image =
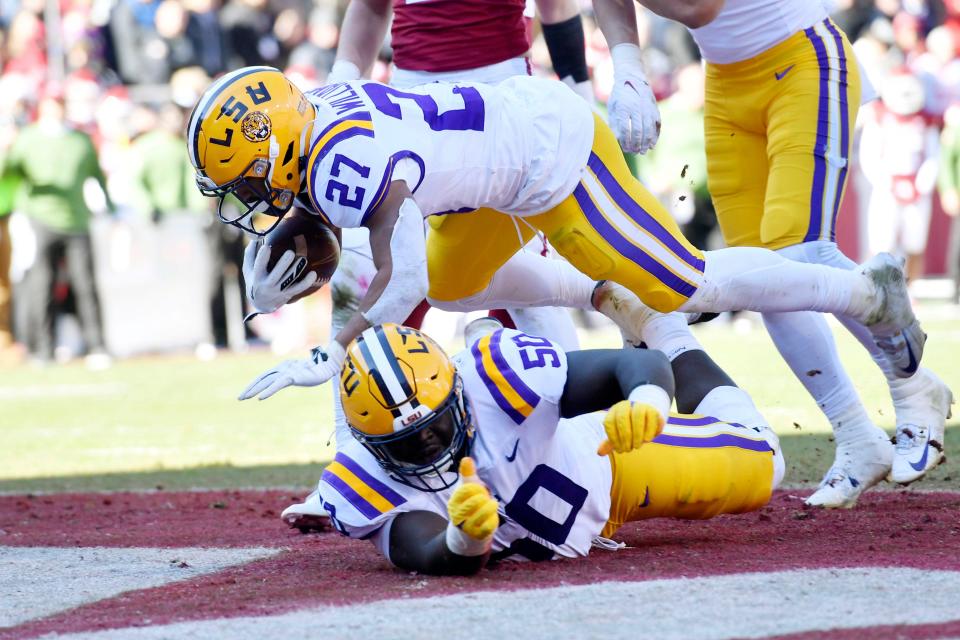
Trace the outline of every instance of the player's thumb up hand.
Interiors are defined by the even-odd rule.
[[[498,504],[476,474],[476,468],[473,460],[468,456],[460,461],[460,481],[447,503],[449,521],[446,538],[448,548],[454,553],[467,556],[481,555],[488,550],[499,521]]]
[[[613,451],[620,453],[624,453],[641,447],[643,443],[650,441],[660,434],[665,424],[665,419],[660,410],[650,404],[625,400],[617,403],[609,410],[604,418],[603,424],[607,438],[600,446],[597,451],[598,455],[607,455]]]

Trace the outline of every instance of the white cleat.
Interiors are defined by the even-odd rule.
[[[894,455],[894,448],[887,436],[881,429],[877,428],[876,438],[871,441],[838,447],[834,464],[826,473],[817,490],[805,500],[805,505],[829,508],[853,508],[862,493],[886,478],[890,471]]]
[[[292,528],[298,528],[303,534],[312,531],[324,531],[330,528],[330,520],[329,515],[322,505],[318,491],[314,490],[303,502],[291,505],[282,512],[281,519]]]
[[[903,378],[909,378],[915,374],[921,361],[927,336],[922,330],[913,312],[903,270],[903,261],[888,253],[880,253],[862,265],[860,270],[876,285],[878,296],[878,305],[874,313],[866,319],[865,324],[873,334],[876,343],[885,354],[892,365],[896,376]]]
[[[917,392],[894,402],[897,419],[897,429],[895,439],[895,455],[889,480],[901,484],[908,484],[921,478],[927,472],[945,461],[944,442],[946,420],[952,416],[953,394],[944,382],[932,372],[922,368],[917,374],[919,378]]]

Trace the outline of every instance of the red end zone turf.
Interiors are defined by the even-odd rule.
[[[473,578],[426,578],[394,570],[366,543],[350,541],[334,533],[302,535],[286,528],[276,516],[294,497],[289,492],[269,491],[222,492],[167,492],[0,497],[0,546],[61,547],[274,547],[283,549],[278,555],[161,587],[133,591],[0,631],[0,638],[24,638],[52,632],[69,632],[123,627],[149,620],[151,624],[234,616],[275,614],[317,604],[341,604],[402,597],[424,597],[461,592],[585,584],[611,580],[633,581],[805,568],[890,566],[960,571],[960,493],[872,492],[852,511],[804,510],[801,498],[780,491],[761,512],[700,522],[656,520],[626,526],[617,537],[630,547],[618,552],[595,551],[588,559],[534,564],[507,563]],[[908,638],[960,633],[959,623],[955,628],[929,624],[931,634],[910,634]]]

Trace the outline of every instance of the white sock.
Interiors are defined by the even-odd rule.
[[[860,342],[883,373],[888,383],[891,395],[896,400],[916,392],[917,386],[923,384],[923,377],[915,375],[910,378],[900,378],[894,372],[890,362],[879,348],[869,330],[854,318],[843,315],[836,315],[838,321]],[[860,266],[843,253],[835,243],[824,241],[817,241],[796,245],[779,250],[778,253],[790,259],[801,262],[821,264],[852,271]]]
[[[819,265],[794,262],[765,249],[741,247],[705,252],[705,265],[704,280],[698,290],[680,309],[686,311],[714,312],[737,310],[750,310],[762,312],[777,312],[809,310],[844,314],[859,318],[865,318],[876,306],[875,288],[866,276],[856,272]]]
[[[703,350],[702,346],[689,329],[685,315],[677,312],[666,314],[657,314],[644,325],[641,338],[648,348],[659,350],[665,354],[671,362],[677,357],[683,353],[694,350]]]
[[[511,308],[507,310],[518,329],[526,334],[545,337],[556,343],[565,351],[574,351],[579,349],[579,342],[575,327],[569,309],[562,307],[529,307],[525,308]]]
[[[711,416],[723,421],[737,423],[749,427],[763,427],[768,426],[767,422],[759,412],[749,395],[739,387],[731,386],[718,386],[711,390],[701,401],[695,409],[695,414]]]
[[[563,307],[592,309],[591,298],[595,282],[565,261],[553,259],[522,251],[515,255],[496,272],[485,289],[471,296],[455,301],[428,300],[433,306],[449,311],[470,311],[479,309],[537,307]]]
[[[839,360],[833,336],[823,315],[815,312],[763,313],[763,319],[769,334],[780,353],[798,379],[817,403],[832,425],[838,446],[848,441],[874,435],[877,431],[860,400],[853,384]]]

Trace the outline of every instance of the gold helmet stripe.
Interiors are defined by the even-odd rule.
[[[255,66],[242,68],[226,74],[220,78],[212,85],[207,90],[192,112],[187,130],[188,153],[195,169],[201,169],[201,161],[199,154],[198,143],[201,125],[211,106],[218,96],[235,81],[248,75],[259,72],[270,71],[280,73],[278,69],[266,66]]]

